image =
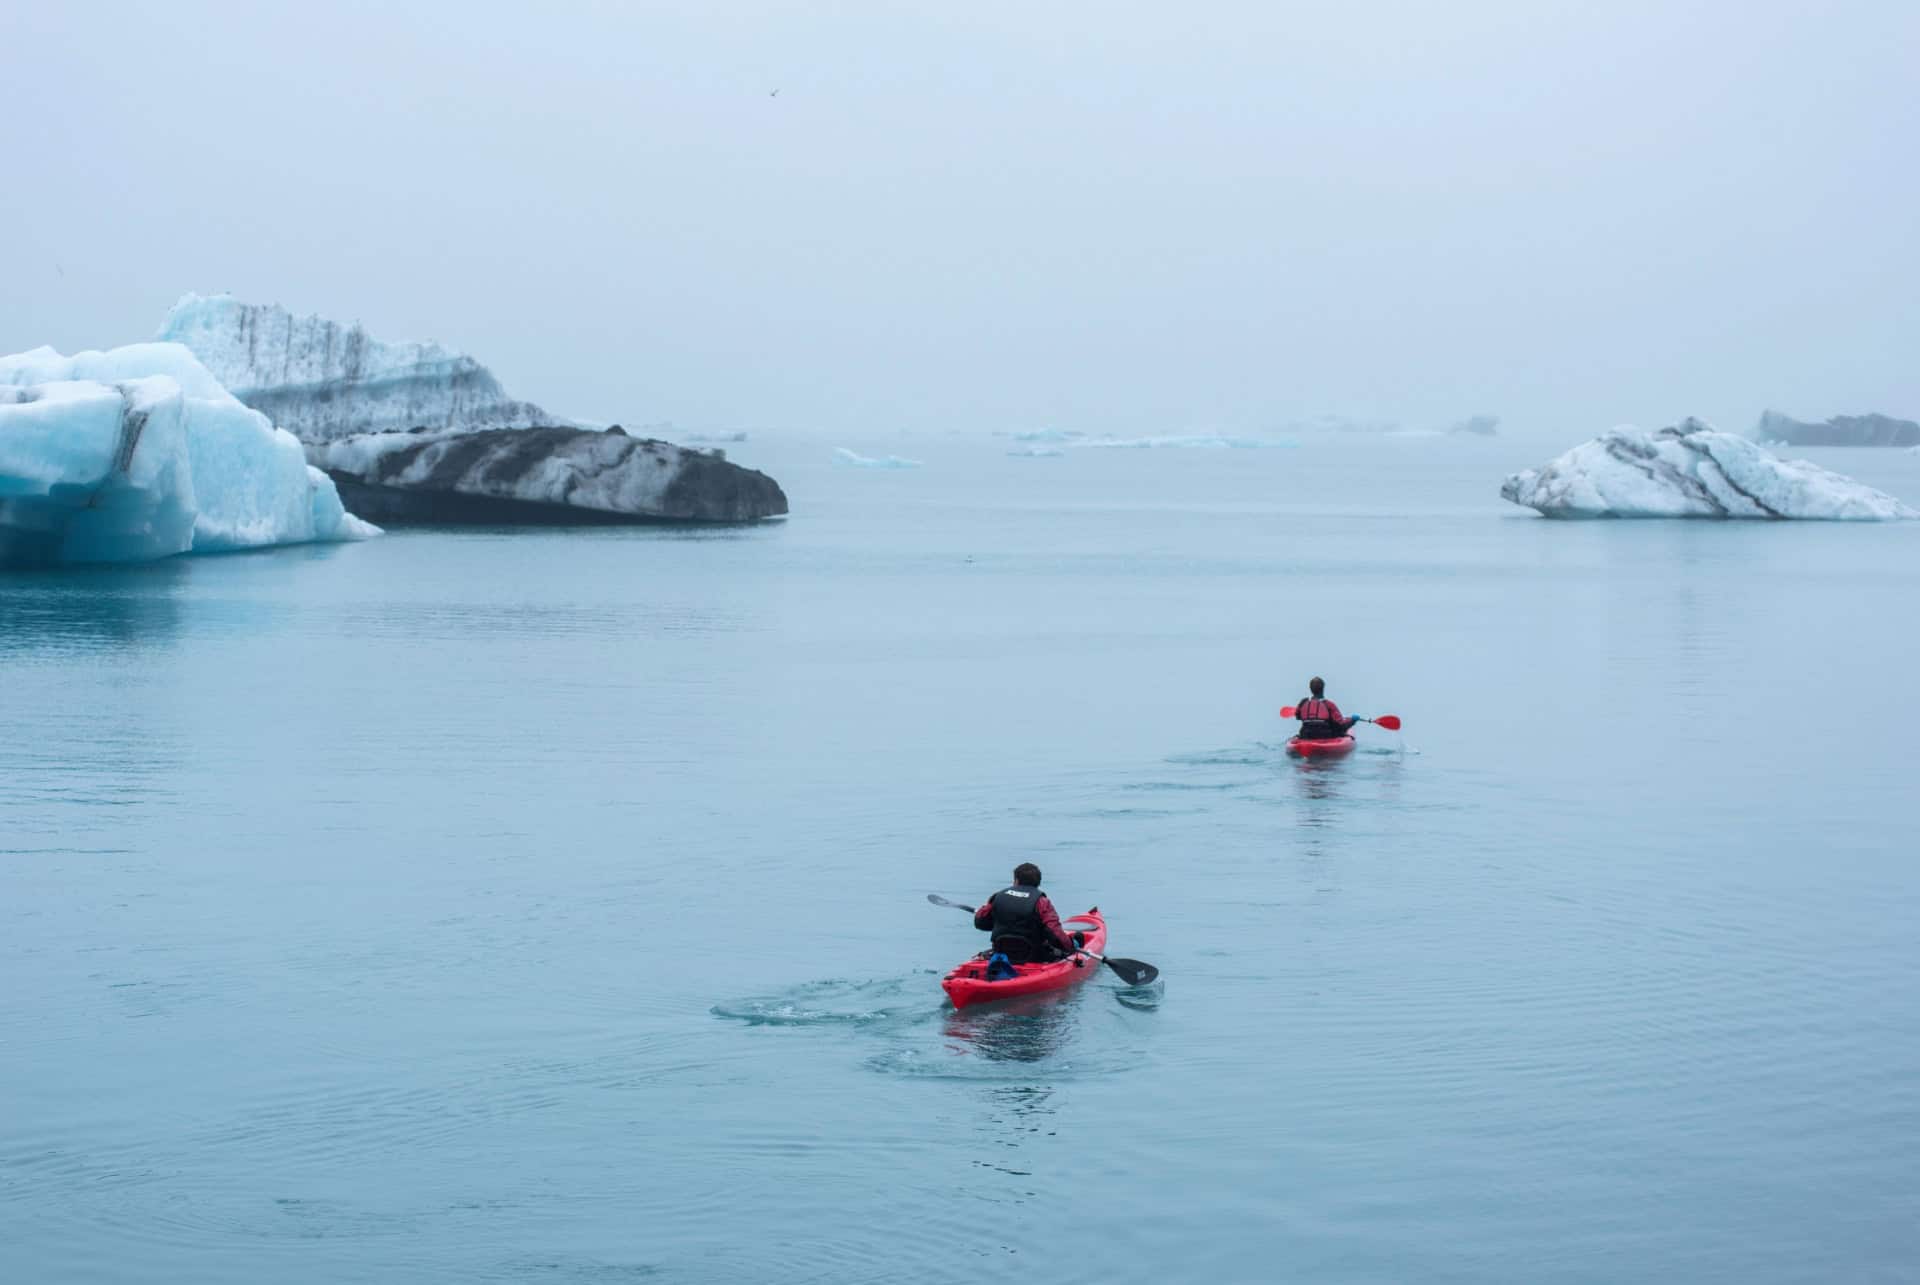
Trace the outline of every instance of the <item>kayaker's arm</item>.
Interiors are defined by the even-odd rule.
[[[974,913],[974,926],[981,931],[991,931],[993,926],[993,910],[991,901],[981,905]]]
[[[1064,952],[1071,954],[1078,949],[1078,943],[1065,931],[1057,914],[1049,899],[1043,895],[1036,904],[1036,913],[1054,944]]]

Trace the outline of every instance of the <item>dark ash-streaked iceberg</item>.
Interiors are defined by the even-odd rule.
[[[1554,518],[1666,518],[1799,519],[1878,521],[1920,518],[1920,512],[1880,491],[1802,460],[1782,460],[1748,439],[1720,432],[1692,418],[1652,434],[1628,428],[1611,430],[1539,467],[1508,476],[1501,489],[1501,497]]]
[[[745,522],[786,514],[788,500],[768,475],[726,462],[719,454],[685,449],[665,441],[629,437],[617,428],[608,431],[546,426],[522,429],[468,432],[364,434],[310,447],[309,456],[328,472],[354,510],[383,522],[535,524],[652,521],[687,522]]]

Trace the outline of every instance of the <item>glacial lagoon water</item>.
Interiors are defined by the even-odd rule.
[[[794,518],[752,530],[400,533],[369,543],[0,580],[0,1279],[19,1282],[930,1281],[1904,1281],[1920,1270],[1920,889],[1914,838],[1920,525],[1551,523],[1498,502],[1498,478],[1570,442],[1309,438],[1295,448],[1088,450],[1017,459],[1005,437],[751,441],[728,448],[788,487]],[[944,1009],[937,974],[979,944],[966,921],[923,896],[983,897],[1018,859],[1038,860],[1062,909],[1104,908],[1117,952],[1159,964],[1163,986],[1134,995],[1106,974],[1067,997],[1009,1011]],[[1276,711],[1318,671],[1347,709],[1407,720],[1335,765],[1288,762]],[[1814,451],[1818,461],[1920,502],[1920,456]],[[839,445],[919,469],[838,468]]]

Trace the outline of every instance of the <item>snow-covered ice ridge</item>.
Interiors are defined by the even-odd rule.
[[[0,359],[0,566],[146,561],[188,552],[217,552],[297,543],[357,539],[378,533],[376,528],[345,512],[332,481],[307,463],[299,442],[242,405],[181,345],[155,342],[66,357],[47,347]]]
[[[1805,461],[1780,459],[1747,438],[1716,431],[1697,419],[1691,419],[1651,434],[1630,428],[1617,428],[1560,456],[1540,468],[1513,474],[1503,482],[1501,497],[1555,518],[1649,517],[1856,520],[1920,519],[1920,513],[1892,496]]]
[[[356,433],[417,428],[473,430],[504,427],[573,426],[575,422],[509,397],[489,370],[474,358],[434,343],[390,343],[372,339],[359,324],[345,325],[316,315],[296,316],[278,305],[245,304],[228,295],[210,296],[184,295],[168,314],[158,339],[185,344],[233,395],[306,442],[323,442]]]

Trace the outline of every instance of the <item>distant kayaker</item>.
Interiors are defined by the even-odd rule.
[[[1012,963],[1042,962],[1072,954],[1079,946],[1080,934],[1067,934],[1055,910],[1040,886],[1043,874],[1034,863],[1022,863],[1013,870],[1014,885],[997,892],[974,913],[975,928],[992,933],[992,949],[1007,955]]]
[[[1298,736],[1307,740],[1332,740],[1346,735],[1358,723],[1358,718],[1345,718],[1336,703],[1324,698],[1325,684],[1323,679],[1316,676],[1310,680],[1310,697],[1300,702],[1295,712],[1302,725]]]

